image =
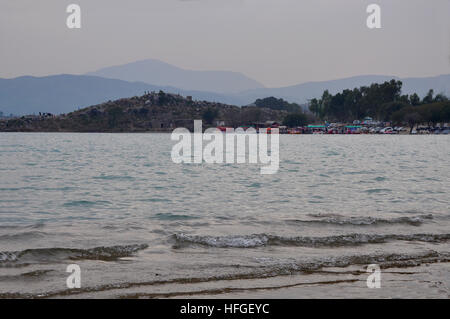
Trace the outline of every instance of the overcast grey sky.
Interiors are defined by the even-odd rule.
[[[184,68],[203,70],[224,70],[242,72],[269,87],[291,85],[309,81],[326,80],[364,74],[378,74],[402,76],[428,76],[450,73],[450,0],[156,0],[0,0],[0,77],[7,78],[25,75],[42,75],[66,73],[80,74],[104,67],[150,58],[158,59]],[[66,6],[72,3],[80,4],[82,12],[82,29],[72,31],[66,27]],[[371,30],[366,27],[366,6],[371,3],[380,4],[382,11],[382,29]]]

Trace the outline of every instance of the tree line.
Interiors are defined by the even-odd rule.
[[[319,119],[325,121],[330,121],[349,122],[357,119],[361,119],[368,116],[381,121],[393,121],[399,123],[426,123],[433,124],[449,121],[449,100],[445,95],[441,94],[435,95],[432,89],[421,99],[416,93],[409,95],[401,95],[402,85],[401,81],[392,80],[381,84],[376,83],[351,90],[347,89],[334,95],[330,94],[328,90],[324,91],[321,98],[317,99],[311,99],[309,103],[309,110]]]
[[[431,88],[426,95],[421,99],[417,93],[409,94],[402,94],[402,82],[393,79],[380,84],[374,83],[370,85],[352,89],[346,89],[334,95],[327,90],[324,91],[321,98],[314,98],[309,101],[309,109],[313,116],[304,113],[300,105],[273,97],[255,100],[254,105],[258,108],[269,108],[275,110],[281,110],[289,112],[284,119],[283,124],[290,127],[303,126],[311,122],[323,121],[348,123],[354,120],[368,117],[385,122],[393,122],[400,125],[408,125],[412,128],[416,125],[422,123],[435,127],[437,123],[450,122],[450,100],[443,94],[436,94]]]

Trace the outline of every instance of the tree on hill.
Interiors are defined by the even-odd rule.
[[[280,99],[276,98],[272,96],[273,97],[269,97],[262,99],[258,99],[254,102],[255,106],[262,108],[267,108],[275,110],[284,110],[290,112],[297,112],[301,111],[301,106],[295,103],[290,103],[280,98]]]
[[[114,128],[118,124],[121,119],[123,115],[123,109],[119,106],[114,106],[110,108],[109,108],[107,112],[108,114],[108,123],[110,128]]]
[[[291,113],[287,115],[286,116],[283,121],[283,125],[284,125],[288,127],[297,127],[306,125],[308,120],[307,119],[306,115],[302,113]]]
[[[428,104],[433,102],[434,89],[430,89],[425,97],[423,98],[422,103],[423,104]]]
[[[309,110],[317,117],[319,117],[320,113],[320,107],[319,102],[317,98],[314,98],[309,101]]]
[[[419,105],[421,103],[420,98],[417,94],[418,93],[415,93],[411,94],[409,98],[410,102],[411,105],[416,106],[414,105]]]
[[[214,108],[209,108],[203,112],[202,117],[203,119],[206,123],[211,125],[216,117],[218,116],[218,110]]]
[[[445,95],[441,94],[438,94],[434,97],[433,102],[443,102],[448,101],[448,99]]]
[[[158,94],[158,105],[164,105],[167,101],[167,96],[165,92],[161,90],[160,90]]]

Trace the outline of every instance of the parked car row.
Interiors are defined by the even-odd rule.
[[[403,127],[375,127],[368,129],[369,133],[376,134],[398,134],[402,132],[402,131],[406,131],[407,129]]]
[[[436,127],[438,128],[430,127],[419,127],[413,130],[412,130],[411,134],[441,134],[446,135],[450,134],[450,128],[448,127]]]

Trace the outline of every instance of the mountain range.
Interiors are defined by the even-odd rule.
[[[162,86],[169,86],[184,90],[194,90],[230,94],[248,90],[265,88],[262,84],[240,73],[225,71],[204,71],[188,70],[177,67],[155,59],[146,59],[148,60],[139,61],[123,65],[104,68],[87,74],[90,75],[113,79],[118,79],[131,82],[142,82]]]
[[[414,78],[400,78],[395,76],[381,75],[364,75],[328,81],[309,82],[292,86],[276,88],[265,88],[259,83],[239,73],[222,71],[200,71],[184,70],[156,60],[145,60],[138,62],[103,69],[84,75],[70,75],[66,74],[41,77],[24,76],[11,79],[0,79],[0,111],[6,114],[24,115],[45,112],[56,114],[66,113],[84,107],[101,103],[105,101],[134,96],[142,95],[146,91],[157,91],[162,90],[169,93],[175,93],[185,96],[191,96],[195,99],[242,106],[252,103],[257,99],[272,96],[301,104],[307,103],[309,99],[321,96],[324,90],[328,90],[333,94],[343,90],[396,79],[403,81],[403,94],[411,94],[415,92],[423,97],[430,89],[434,89],[435,93],[443,93],[450,97],[450,74],[432,77]]]

